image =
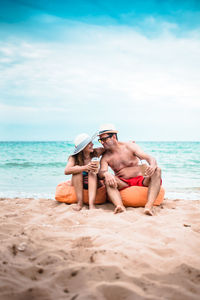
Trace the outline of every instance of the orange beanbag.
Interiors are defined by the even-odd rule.
[[[148,189],[147,187],[135,186],[131,186],[120,191],[120,196],[121,194],[122,201],[125,207],[144,207],[147,201],[147,197]],[[160,191],[154,203],[154,205],[159,205],[163,202],[164,198],[165,191],[163,187],[161,187]]]
[[[148,188],[144,187],[136,186],[132,186],[127,188],[120,191],[120,193],[124,206],[129,207],[144,207],[147,201],[147,198]],[[60,202],[68,203],[69,204],[76,203],[77,201],[76,195],[74,187],[70,184],[70,181],[66,182],[59,183],[56,189],[55,199]],[[102,204],[106,202],[106,190],[104,186],[98,189],[97,190],[96,198],[95,200],[95,204]],[[154,205],[159,205],[163,202],[165,191],[163,187],[161,187],[160,191],[154,203]],[[88,190],[84,190],[84,200],[83,198],[84,203],[88,204]]]
[[[74,187],[71,184],[70,186],[70,182],[63,182],[59,184],[58,184],[56,188],[55,199],[60,202],[68,203],[69,204],[76,203],[77,201],[77,199]],[[99,188],[98,187],[96,195],[95,204],[101,204],[106,202],[106,190],[104,186]],[[89,203],[88,198],[88,190],[86,190],[84,189],[83,195],[83,199],[84,203],[88,204]]]

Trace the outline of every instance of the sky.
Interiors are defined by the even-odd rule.
[[[21,141],[36,140],[74,140],[75,136],[83,132],[93,135],[103,123],[114,123],[119,132],[119,139],[124,140],[147,141],[200,141],[200,7],[200,0],[188,0],[148,0],[144,1],[138,0],[76,0],[0,0],[0,141],[17,140]]]

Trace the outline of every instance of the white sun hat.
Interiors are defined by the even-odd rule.
[[[93,140],[97,135],[98,134],[94,134],[91,138],[88,134],[84,133],[79,134],[75,139],[74,142],[75,146],[74,151],[72,155],[75,155],[82,151],[89,143],[93,141]]]
[[[113,124],[104,124],[100,126],[98,135],[101,135],[105,133],[118,133],[118,132]]]

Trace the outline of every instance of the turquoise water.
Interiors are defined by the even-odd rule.
[[[63,181],[70,179],[70,176],[64,176],[64,170],[68,157],[73,148],[73,142],[0,142],[0,197],[33,197],[37,198],[42,197],[54,199],[55,189],[57,184]],[[200,199],[200,142],[136,142],[142,147],[144,151],[155,157],[162,170],[163,185],[166,190],[166,198],[173,199],[177,198],[186,199]]]

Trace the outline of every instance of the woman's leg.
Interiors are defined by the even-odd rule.
[[[95,204],[94,206],[96,196],[97,186],[97,175],[95,173],[91,172],[89,172],[88,175],[88,189],[89,205],[89,209],[95,209]]]
[[[72,185],[74,186],[76,194],[77,200],[77,205],[74,209],[78,211],[82,209],[83,205],[83,177],[82,173],[77,173],[79,174],[74,174],[72,177]]]

